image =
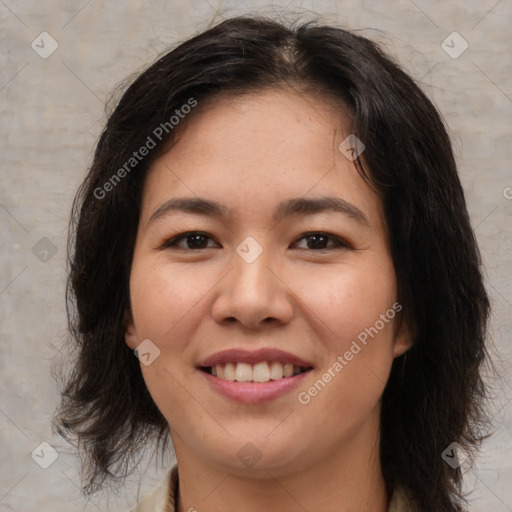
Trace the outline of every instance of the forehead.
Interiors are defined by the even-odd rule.
[[[213,150],[219,158],[243,154],[262,160],[266,154],[273,157],[277,156],[276,149],[284,156],[293,152],[301,153],[301,148],[309,153],[316,147],[319,153],[332,150],[332,141],[334,133],[350,133],[351,113],[342,103],[305,93],[292,89],[267,89],[242,94],[213,97],[199,104],[194,113],[185,124],[185,129],[179,133],[175,146],[175,154],[189,150],[194,146],[194,155],[201,156]],[[258,146],[257,143],[265,143],[264,147]]]
[[[156,207],[173,197],[184,196],[208,197],[217,202],[230,205],[238,214],[244,211],[256,215],[275,210],[270,206],[292,197],[338,196],[367,212],[368,217],[380,217],[378,197],[361,178],[354,164],[339,151],[338,146],[351,132],[351,115],[343,106],[316,96],[298,93],[292,90],[266,90],[237,96],[217,98],[199,107],[179,132],[175,142],[169,151],[156,160],[149,171],[144,188],[142,216],[147,220]]]

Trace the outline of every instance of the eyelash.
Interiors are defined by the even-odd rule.
[[[177,246],[178,242],[191,236],[196,235],[208,238],[213,239],[209,234],[199,231],[189,231],[180,234],[166,241],[162,244],[161,249],[171,249],[189,251],[199,251],[208,249],[208,247],[204,248],[194,249],[185,248]],[[315,236],[322,236],[335,241],[337,245],[333,247],[329,247],[317,249],[301,249],[304,250],[311,250],[317,252],[338,249],[344,249],[355,250],[349,243],[338,237],[324,232],[315,232],[308,232],[301,235],[298,240],[306,239]]]

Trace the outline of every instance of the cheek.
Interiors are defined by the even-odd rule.
[[[328,340],[332,350],[342,351],[360,334],[377,323],[380,331],[388,337],[391,332],[392,319],[386,318],[389,322],[383,327],[380,320],[382,314],[386,314],[396,300],[396,289],[394,273],[391,263],[381,262],[380,266],[372,264],[366,265],[339,266],[335,269],[331,268],[320,268],[313,271],[297,273],[295,280],[300,298],[311,310],[318,321],[316,329],[321,328],[323,339]]]
[[[193,331],[205,315],[208,293],[218,280],[213,277],[211,270],[187,269],[185,265],[179,266],[163,262],[150,263],[141,259],[134,261],[130,280],[131,304],[139,342],[147,337],[156,344],[160,350],[159,357],[149,366],[141,365],[142,374],[147,387],[154,401],[169,423],[181,430],[197,429],[198,419],[204,412],[189,396],[201,396],[192,389],[184,391],[183,382],[187,381],[195,370],[191,364],[193,357],[190,351],[190,340],[193,336]]]
[[[212,289],[217,281],[207,269],[203,271],[188,269],[184,266],[179,266],[168,264],[142,265],[134,264],[130,282],[132,309],[139,338],[148,337],[163,346],[169,345],[169,339],[176,341],[181,339],[176,333],[180,326],[189,323],[191,319],[201,312],[201,301],[206,300],[208,291]]]
[[[380,260],[380,264],[365,265],[340,268],[335,271],[304,275],[300,284],[302,297],[318,319],[316,330],[322,329],[321,337],[327,356],[323,361],[317,379],[310,388],[299,390],[303,393],[299,402],[310,423],[318,424],[318,428],[338,428],[343,423],[348,430],[356,430],[378,403],[388,379],[393,357],[394,323],[396,312],[393,306],[396,300],[395,276],[391,263]],[[331,411],[329,418],[325,417],[325,410]]]

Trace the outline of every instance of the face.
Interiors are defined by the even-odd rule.
[[[133,350],[140,345],[141,369],[151,395],[170,426],[178,458],[186,453],[216,467],[243,472],[258,458],[258,468],[283,472],[310,467],[336,452],[348,451],[363,436],[375,438],[378,430],[381,397],[394,358],[405,352],[409,339],[398,326],[397,285],[379,198],[360,177],[353,162],[337,148],[350,133],[348,115],[317,98],[288,91],[264,91],[216,101],[188,121],[176,144],[152,165],[145,184],[130,280],[132,319],[126,328],[126,342]]]

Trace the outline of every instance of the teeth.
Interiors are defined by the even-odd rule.
[[[235,379],[235,367],[233,363],[226,363],[226,364],[224,368],[224,378],[225,380],[234,381]],[[216,365],[217,367],[221,365]]]
[[[253,375],[252,374],[252,368],[250,364],[244,363],[237,363],[235,373],[235,380],[240,381],[248,381],[252,380]]]
[[[270,370],[270,378],[273,380],[277,380],[281,378],[283,378],[283,368],[281,363],[279,362],[275,362],[275,361],[271,363]]]
[[[248,382],[252,381],[262,383],[289,377],[302,373],[305,369],[299,366],[288,363],[282,364],[281,362],[274,361],[270,362],[261,362],[253,365],[239,362],[235,363],[217,364],[211,368],[211,374],[219,378],[230,381]]]
[[[268,365],[265,361],[254,365],[252,369],[252,379],[256,382],[268,382],[270,379],[270,373]]]
[[[283,376],[286,377],[290,377],[293,375],[294,371],[294,365],[289,363],[286,363],[283,369]]]

